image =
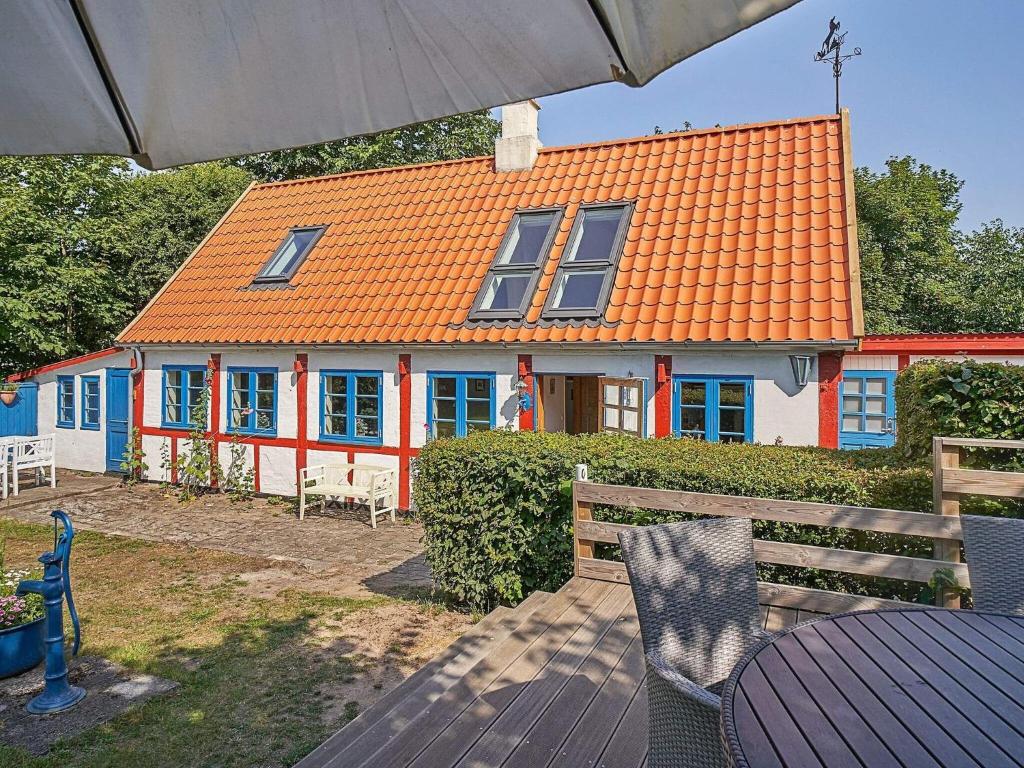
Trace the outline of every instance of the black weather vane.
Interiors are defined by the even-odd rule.
[[[841,25],[833,15],[829,23],[829,31],[820,49],[814,56],[814,61],[831,63],[835,82],[835,110],[838,114],[840,110],[840,80],[844,63],[851,58],[861,55],[860,47],[855,47],[852,53],[842,54],[842,48],[845,43],[846,32],[838,34]]]

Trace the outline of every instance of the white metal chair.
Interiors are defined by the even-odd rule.
[[[369,507],[372,528],[377,528],[376,515],[389,514],[392,522],[395,522],[397,499],[397,471],[392,468],[370,465],[340,463],[328,465],[318,465],[305,468],[300,472],[300,521],[304,518],[307,496],[320,496],[322,511],[329,499],[341,501],[352,499],[366,503]]]
[[[55,434],[30,437],[17,437],[14,441],[11,468],[13,493],[16,497],[19,493],[19,475],[22,471],[32,469],[36,470],[37,483],[41,483],[48,468],[51,488],[56,488],[55,443]]]

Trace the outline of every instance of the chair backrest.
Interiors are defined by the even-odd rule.
[[[965,553],[970,576],[974,606],[975,610],[1014,614],[1024,616],[1024,566],[1021,559],[1024,548],[1024,520],[966,515],[961,515]]]
[[[15,438],[14,447],[14,465],[27,464],[44,464],[52,460],[54,453],[55,434],[39,436]]]
[[[622,531],[618,535],[638,614],[645,652],[656,651],[683,675],[704,687],[724,680],[743,654],[756,640],[756,633],[760,627],[757,584],[751,520],[732,518],[682,522],[634,528]]]

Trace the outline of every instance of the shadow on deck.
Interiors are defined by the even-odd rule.
[[[575,577],[555,594],[536,592],[515,609],[499,608],[448,649],[307,756],[297,768],[525,768],[564,766],[600,766],[604,768],[637,768],[645,764],[647,752],[647,713],[642,646],[634,606],[628,585]],[[778,612],[764,614],[769,629],[780,628],[800,618],[795,611]]]

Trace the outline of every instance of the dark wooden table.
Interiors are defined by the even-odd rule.
[[[734,670],[722,692],[722,728],[725,751],[735,767],[750,768],[854,767],[893,768],[1024,766],[1024,619],[1002,615],[908,607],[904,609],[842,614],[792,628],[756,647]]]

